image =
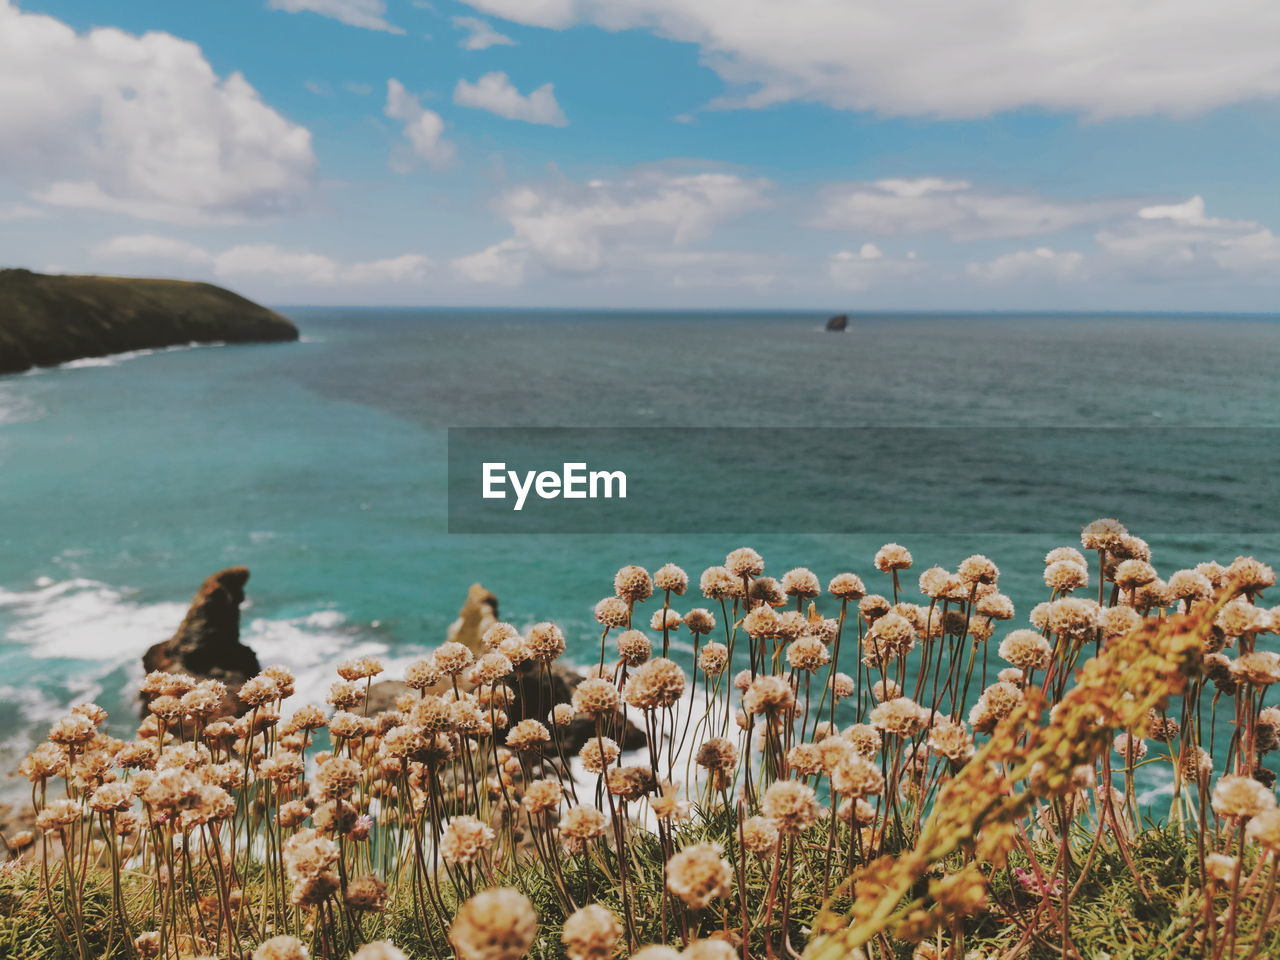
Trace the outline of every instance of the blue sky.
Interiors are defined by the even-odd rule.
[[[1269,0],[1083,0],[430,0],[224,0],[208,3],[0,0],[0,262],[53,270],[164,275],[213,280],[272,303],[452,304],[625,307],[740,307],[1275,310],[1279,259],[1280,8]]]

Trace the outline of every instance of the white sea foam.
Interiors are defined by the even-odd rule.
[[[58,369],[69,370],[116,366],[126,361],[156,354],[167,353],[207,347],[226,346],[225,342],[219,341],[204,343],[194,342],[159,348],[142,349],[117,353],[104,356],[82,358],[58,365]]]
[[[46,409],[33,398],[24,394],[5,389],[0,389],[0,426],[42,419],[47,413]]]

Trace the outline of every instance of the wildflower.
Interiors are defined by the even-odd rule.
[[[590,904],[579,908],[567,918],[563,926],[562,939],[568,960],[607,960],[615,954],[622,934],[622,927],[615,915],[602,906]]]
[[[1043,559],[1046,567],[1058,562],[1072,562],[1082,567],[1087,567],[1087,562],[1083,554],[1073,547],[1064,546],[1051,549]]]
[[[722,566],[714,566],[706,569],[700,577],[700,590],[706,598],[714,600],[729,599],[742,596],[743,592],[743,586],[740,578],[735,577],[728,569]]]
[[[865,661],[870,665],[880,665],[906,654],[914,645],[916,637],[916,629],[909,620],[897,613],[886,613],[876,619],[864,639]]]
[[[649,574],[644,568],[633,565],[628,565],[620,569],[615,576],[614,581],[615,592],[617,596],[631,603],[647,600],[653,595],[653,583]]]
[[[64,746],[80,746],[93,739],[96,731],[96,726],[90,718],[82,714],[72,712],[57,721],[50,730],[47,738],[54,743]]]
[[[1276,808],[1276,796],[1258,781],[1250,777],[1237,775],[1227,775],[1220,778],[1212,792],[1212,808],[1219,817],[1247,820],[1265,811]]]
[[[1059,560],[1048,565],[1045,569],[1043,577],[1046,586],[1058,593],[1067,593],[1073,590],[1086,587],[1088,583],[1088,570],[1082,561],[1078,563],[1072,560]]]
[[[680,799],[678,793],[678,784],[663,781],[659,786],[659,795],[650,800],[651,810],[658,819],[674,823],[687,820],[691,814],[691,806],[688,801]]]
[[[1247,839],[1260,845],[1272,853],[1280,852],[1280,809],[1271,808],[1262,811],[1254,816],[1248,823],[1245,833]]]
[[[1128,634],[1137,628],[1141,622],[1141,616],[1131,608],[1126,606],[1117,606],[1102,611],[1099,624],[1101,628],[1104,639],[1113,640]]]
[[[745,616],[742,621],[742,627],[753,638],[771,637],[777,634],[779,626],[779,619],[777,613],[768,604],[758,606]]]
[[[871,690],[872,695],[877,702],[882,702],[894,699],[901,696],[902,690],[900,685],[894,680],[887,678],[877,681],[872,685]]]
[[[653,790],[656,785],[654,774],[647,766],[629,766],[610,769],[606,776],[606,786],[610,793],[625,800],[634,802]]]
[[[443,832],[439,847],[441,855],[446,862],[453,865],[472,862],[490,847],[496,835],[491,828],[474,817],[467,815],[460,815],[450,819]]]
[[[594,609],[595,620],[607,628],[625,627],[628,623],[630,618],[630,609],[627,602],[618,597],[613,596],[604,598],[597,603]]]
[[[751,548],[743,547],[735,550],[727,555],[724,566],[731,575],[740,578],[747,576],[752,577],[759,576],[764,570],[764,561],[760,554]]]
[[[787,763],[792,772],[803,777],[817,774],[823,769],[821,755],[817,743],[806,742],[795,745],[787,754]]]
[[[995,563],[984,555],[976,554],[963,560],[957,569],[957,573],[961,580],[970,585],[983,584],[993,584],[999,579],[999,570]]]
[[[765,714],[772,716],[792,712],[795,708],[795,695],[789,683],[783,677],[771,675],[759,675],[752,681],[742,700],[743,709],[749,714]]]
[[[599,774],[616,761],[620,755],[620,749],[617,743],[608,737],[592,737],[584,744],[579,753],[579,757],[588,772]]]
[[[1226,579],[1242,592],[1253,594],[1276,584],[1276,574],[1273,568],[1251,557],[1239,556],[1226,569]]]
[[[620,659],[629,666],[638,666],[648,660],[652,652],[652,643],[644,633],[638,630],[628,630],[619,635],[617,639],[618,650]]]
[[[474,659],[472,651],[464,645],[455,641],[449,641],[440,646],[433,655],[433,660],[437,669],[446,676],[455,677],[459,676],[470,666]]]
[[[999,656],[1022,670],[1044,669],[1050,665],[1052,654],[1052,649],[1048,641],[1036,631],[1023,629],[1010,632],[999,645]]]
[[[571,724],[575,716],[575,712],[572,705],[561,703],[554,705],[549,718],[554,725],[558,727],[563,727]]]
[[[1265,686],[1280,681],[1280,654],[1273,651],[1256,651],[1241,655],[1232,666],[1232,673],[1244,681],[1257,686]]]
[[[909,737],[920,731],[925,726],[925,717],[921,708],[915,701],[907,697],[897,697],[877,705],[870,714],[871,724],[878,729],[904,737]]]
[[[665,658],[656,658],[640,666],[627,681],[624,690],[624,697],[629,705],[644,710],[670,706],[677,702],[685,689],[686,679],[682,669],[674,662]]]
[[[348,710],[363,701],[365,694],[364,690],[347,681],[339,680],[331,684],[327,701],[339,711]]]
[[[538,918],[532,904],[524,894],[512,888],[495,888],[478,893],[462,904],[452,922],[449,931],[449,939],[459,960],[521,960],[532,948],[538,930]]]
[[[560,832],[563,836],[582,841],[594,839],[603,835],[607,821],[605,815],[597,808],[586,805],[577,805],[566,810],[559,823]]]
[[[830,660],[830,653],[825,645],[815,637],[800,637],[788,646],[786,655],[788,662],[795,670],[814,671],[826,665]]]
[[[134,798],[131,787],[127,784],[122,782],[110,782],[98,787],[91,796],[88,802],[89,809],[99,813],[115,813],[123,811],[131,806]]]
[[[852,573],[839,573],[828,582],[828,592],[833,596],[846,601],[861,599],[865,594],[865,587],[861,578]]]
[[[305,829],[296,833],[284,842],[283,851],[286,870],[291,880],[296,884],[303,880],[321,875],[337,864],[339,852],[336,844],[313,829]]]
[[[324,799],[344,799],[350,796],[355,786],[360,780],[363,771],[359,763],[349,757],[333,757],[318,766],[315,783]]]
[[[699,653],[699,666],[708,677],[718,676],[726,667],[728,659],[728,649],[724,644],[712,641],[706,644]]]
[[[954,762],[965,762],[972,757],[974,750],[973,739],[963,723],[952,720],[948,717],[942,716],[934,719],[928,733],[927,742],[930,749]]]
[[[674,632],[683,624],[683,617],[676,611],[669,608],[654,611],[650,621],[650,628],[656,631]]]
[[[696,764],[710,770],[732,770],[737,764],[737,748],[732,742],[726,739],[717,737],[706,740],[699,748],[696,755]]]
[[[762,812],[773,821],[782,832],[793,835],[803,832],[817,820],[818,806],[814,790],[806,784],[790,780],[779,780],[769,786],[761,804]]]
[[[1121,544],[1123,538],[1128,535],[1125,527],[1117,520],[1110,518],[1103,518],[1094,521],[1084,527],[1081,536],[1081,544],[1084,549],[1096,551],[1104,550],[1109,551]]]
[[[1129,559],[1123,561],[1117,566],[1112,574],[1113,581],[1123,589],[1131,591],[1151,583],[1157,578],[1155,570],[1148,562],[1138,559]]]
[[[631,954],[630,960],[679,960],[681,954],[675,949],[666,945],[656,944],[650,944],[642,947]]]
[[[405,669],[405,684],[414,690],[423,690],[440,684],[443,679],[443,674],[437,667],[433,656],[417,660]]]
[[[896,570],[908,569],[912,565],[913,559],[909,551],[904,547],[895,543],[889,543],[881,547],[874,556],[874,565],[882,572],[888,572]]]
[[[386,884],[375,875],[370,874],[354,878],[348,885],[344,894],[346,903],[353,909],[368,912],[381,912],[385,909],[388,898],[388,890]]]
[[[573,707],[578,712],[593,717],[611,715],[618,709],[619,695],[615,686],[608,681],[600,678],[593,678],[582,681],[574,690],[572,696]]]
[[[838,672],[832,675],[831,686],[833,696],[837,701],[849,698],[854,695],[855,689],[854,679],[847,674]]]
[[[547,728],[540,722],[534,719],[526,719],[519,722],[507,732],[506,741],[507,746],[515,750],[526,751],[539,749],[551,741],[551,735]]]
[[[498,651],[493,651],[485,654],[477,660],[468,672],[469,679],[475,685],[494,684],[509,674],[514,670],[514,665],[511,659],[503,653]]]
[[[159,931],[149,931],[139,934],[133,941],[134,949],[140,957],[147,958],[159,956],[161,943]],[[257,950],[251,960],[308,960],[305,951],[293,957],[286,955],[274,957],[270,954],[259,955]]]
[[[678,897],[689,907],[695,909],[705,908],[712,900],[729,896],[732,884],[732,872],[729,864],[722,856],[722,849],[717,845],[709,843],[696,843],[685,848],[668,859],[666,866],[666,888]]]
[[[39,830],[46,833],[56,832],[63,829],[79,820],[83,812],[79,803],[69,799],[56,799],[49,802],[37,812],[36,825]]]
[[[408,960],[407,956],[389,940],[368,943],[359,948],[350,960]]]
[[[1124,758],[1128,766],[1132,766],[1144,759],[1148,749],[1144,740],[1127,733],[1123,733],[1116,736],[1113,742],[1113,749]]]
[[[1205,871],[1210,879],[1220,882],[1228,882],[1234,874],[1237,864],[1237,858],[1219,853],[1210,853],[1205,856]]]
[[[777,823],[768,817],[758,815],[749,818],[742,823],[742,842],[747,849],[756,854],[764,854],[776,848],[779,840],[779,829]]]
[[[540,814],[556,809],[563,800],[563,789],[557,781],[548,779],[540,779],[530,783],[522,800],[523,806],[532,814]]]
[[[884,789],[885,782],[884,777],[879,768],[869,760],[856,753],[852,752],[843,757],[831,770],[831,787],[834,792],[843,796],[861,797],[878,794]]]
[[[842,738],[850,743],[859,754],[865,757],[874,757],[882,745],[882,737],[876,728],[868,724],[853,724],[842,733]]]

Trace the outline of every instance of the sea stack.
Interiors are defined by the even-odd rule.
[[[24,371],[35,366],[49,366],[83,358],[196,343],[242,343],[298,340],[298,329],[288,318],[225,289],[210,284],[174,280],[95,276],[45,275],[22,269],[0,269],[0,374]]]
[[[236,694],[245,681],[260,672],[261,666],[254,651],[240,641],[240,606],[245,598],[245,585],[250,575],[247,567],[237,566],[214,573],[206,579],[194,597],[186,616],[170,639],[149,647],[142,659],[144,670],[187,674],[197,679],[215,679],[226,683],[229,693],[224,712],[239,714],[244,710]]]
[[[845,331],[848,323],[848,314],[838,314],[830,317],[826,324],[826,331]]]

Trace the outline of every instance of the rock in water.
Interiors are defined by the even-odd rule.
[[[831,331],[845,331],[848,323],[848,314],[839,314],[830,317],[826,325],[826,330]]]
[[[210,678],[223,681],[233,697],[245,681],[261,671],[259,660],[252,649],[240,642],[240,606],[245,597],[245,586],[250,574],[248,567],[238,566],[223,570],[208,577],[197,592],[185,617],[172,638],[149,648],[143,657],[144,670],[188,674],[199,679]],[[227,707],[237,713],[242,712],[242,706],[237,699]]]
[[[210,284],[172,280],[93,276],[44,275],[21,269],[0,269],[0,373],[20,372],[35,366],[48,366],[83,358],[197,343],[238,343],[298,340],[298,330],[290,320],[232,292]]]

